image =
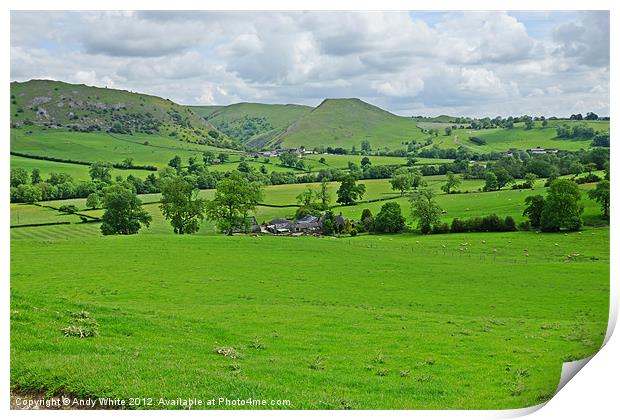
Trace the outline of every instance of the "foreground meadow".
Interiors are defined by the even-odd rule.
[[[599,228],[572,234],[545,235],[528,232],[481,234],[369,236],[350,238],[138,235],[131,237],[96,237],[89,233],[66,240],[13,240],[11,254],[11,385],[16,389],[101,397],[203,398],[258,398],[291,400],[291,408],[474,408],[497,409],[530,406],[549,399],[557,387],[562,363],[592,355],[601,345],[607,325],[609,286],[609,229]],[[98,322],[98,337],[63,337],[63,330],[82,309]],[[215,352],[230,347],[238,354],[234,359]]]

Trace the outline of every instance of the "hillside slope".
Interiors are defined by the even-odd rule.
[[[273,143],[285,147],[296,147],[303,146],[310,149],[317,147],[341,147],[349,149],[354,146],[359,149],[363,140],[369,140],[373,149],[386,148],[395,149],[403,147],[403,143],[412,139],[418,139],[424,136],[414,119],[395,115],[358,99],[326,99],[316,108],[296,121],[284,132],[275,138]]]
[[[213,107],[197,107],[196,112],[204,115],[208,122],[227,135],[247,145],[259,148],[272,142],[276,137],[284,132],[291,124],[312,111],[312,107],[302,105],[282,104],[239,103],[219,108]]]
[[[13,128],[35,125],[48,128],[62,128],[85,132],[108,132],[120,134],[131,134],[135,133],[167,135],[182,141],[224,147],[235,147],[235,142],[219,131],[189,108],[159,97],[120,90],[87,86],[47,80],[32,80],[24,83],[11,82],[11,122]]]

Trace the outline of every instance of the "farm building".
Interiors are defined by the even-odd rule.
[[[277,218],[270,221],[264,228],[268,232],[274,234],[282,234],[319,233],[322,228],[323,222],[325,218],[325,213],[319,217],[311,215],[308,215],[300,219],[292,221],[284,218]],[[342,228],[348,220],[352,225],[356,224],[353,220],[346,218],[341,213],[334,217],[334,223]]]
[[[321,224],[318,217],[309,215],[301,219],[293,221],[289,221],[288,219],[281,218],[277,218],[270,221],[266,228],[268,232],[276,234],[301,233],[310,233],[319,232],[321,228]]]
[[[553,149],[535,148],[534,148],[526,150],[531,154],[553,154],[558,153],[559,150],[557,149]]]

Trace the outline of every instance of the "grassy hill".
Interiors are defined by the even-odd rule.
[[[326,99],[317,107],[292,124],[289,128],[275,139],[274,143],[287,147],[295,147],[304,146],[309,149],[319,146],[343,147],[349,149],[355,145],[359,150],[362,140],[368,140],[374,149],[386,147],[391,149],[402,148],[403,142],[416,138],[423,138],[423,133],[416,126],[416,121],[411,118],[397,116],[358,99]]]
[[[225,107],[226,106],[210,105],[202,105],[198,106],[187,106],[198,115],[204,118],[208,117],[211,114],[216,111]]]
[[[593,128],[597,131],[609,132],[609,121],[589,121],[555,120],[549,122],[548,127],[542,127],[541,122],[536,122],[531,130],[526,130],[522,122],[517,124],[512,129],[496,128],[476,130],[467,128],[453,130],[451,136],[446,136],[442,131],[438,137],[433,138],[433,144],[441,148],[453,148],[462,145],[471,150],[483,153],[494,152],[501,152],[513,148],[525,150],[538,147],[574,151],[591,148],[592,139],[574,138],[558,138],[556,128],[560,125],[568,125],[585,124]],[[487,142],[481,145],[470,141],[470,137],[477,137]]]
[[[24,83],[15,82],[11,83],[11,122],[13,128],[36,126],[51,128],[61,128],[82,132],[112,132],[118,134],[157,134],[188,142],[217,146],[234,147],[235,143],[189,108],[159,97],[120,90],[79,85],[47,80],[32,80]]]
[[[222,107],[194,107],[197,113],[204,116],[211,124],[232,138],[250,146],[259,147],[269,144],[295,121],[312,111],[310,106],[288,104],[284,105],[278,104],[242,103]]]

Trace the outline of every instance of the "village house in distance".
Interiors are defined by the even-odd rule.
[[[311,215],[308,215],[303,218],[293,221],[283,218],[277,218],[272,220],[267,224],[261,226],[261,232],[279,235],[285,235],[300,236],[306,234],[320,234],[325,216],[324,214],[319,217]],[[340,214],[334,217],[334,223],[341,228],[344,226],[347,220],[353,225],[357,222],[344,217]]]

